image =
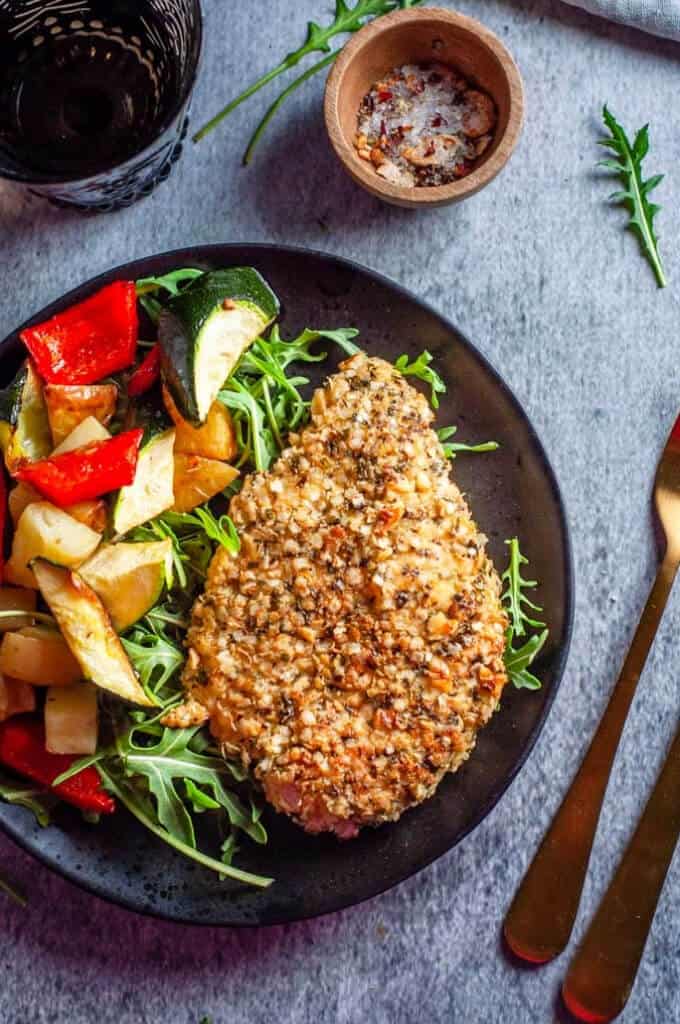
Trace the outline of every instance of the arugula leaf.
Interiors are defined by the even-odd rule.
[[[137,296],[161,289],[166,291],[172,296],[177,295],[185,283],[203,275],[206,271],[195,268],[180,268],[160,276],[151,276],[137,280],[136,284]]]
[[[549,633],[547,627],[539,634],[534,634],[520,649],[514,649],[510,646],[506,647],[505,662],[506,670],[515,687],[519,689],[523,688],[535,690],[540,689],[542,684],[538,678],[527,670],[538,655],[547,640]]]
[[[494,441],[485,442],[475,445],[471,445],[460,442],[450,442],[449,439],[457,433],[458,428],[454,426],[437,429],[437,434],[442,444],[445,456],[453,461],[458,453],[482,453],[494,451],[499,448],[499,444]]]
[[[290,84],[271,105],[258,125],[250,140],[244,156],[244,163],[248,163],[252,157],[254,149],[265,129],[284,101],[309,78],[333,62],[339,51],[329,53],[331,40],[336,36],[356,32],[367,21],[399,9],[409,8],[420,4],[423,0],[359,0],[352,6],[345,0],[336,0],[335,13],[331,24],[322,28],[315,20],[308,22],[305,41],[301,46],[287,54],[276,66],[252,84],[229,103],[194,135],[193,139],[196,143],[206,136],[245,101],[278,77],[294,67],[312,53],[322,53],[327,55]]]
[[[359,332],[355,329],[313,330],[308,328],[295,338],[287,340],[281,338],[279,328],[274,325],[268,338],[259,338],[244,355],[218,395],[218,399],[230,409],[235,428],[239,452],[238,467],[248,463],[258,471],[267,470],[283,448],[290,431],[297,429],[307,421],[309,414],[309,404],[298,390],[310,382],[305,376],[288,376],[286,370],[294,362],[319,362],[326,358],[326,352],[315,353],[310,350],[321,339],[330,340],[350,356],[359,350],[352,340]]]
[[[505,541],[511,551],[508,566],[501,578],[504,585],[502,601],[509,615],[509,626],[506,634],[505,665],[508,676],[516,688],[540,689],[541,682],[528,670],[546,643],[549,633],[545,623],[537,618],[533,618],[525,611],[541,612],[542,608],[530,600],[526,592],[538,586],[536,581],[525,579],[522,575],[522,566],[528,564],[528,559],[521,553],[518,538]],[[530,630],[541,630],[533,634],[521,647],[515,648],[514,643],[516,638],[525,637]]]
[[[143,622],[135,625],[126,637],[121,638],[121,642],[139,678],[145,692],[155,705],[168,703],[174,696],[163,698],[161,692],[184,664],[185,658],[183,651],[166,637],[146,627]]]
[[[191,802],[194,812],[198,814],[202,813],[207,810],[219,810],[220,804],[208,794],[199,789],[190,778],[183,779],[187,798]]]
[[[439,406],[438,394],[446,393],[447,389],[445,384],[441,377],[430,365],[434,357],[425,349],[411,364],[406,354],[401,355],[394,364],[396,369],[404,376],[414,376],[429,385],[431,389],[430,401],[433,409],[437,410]]]
[[[605,105],[603,109],[603,120],[610,133],[610,137],[599,140],[599,144],[614,151],[616,158],[599,161],[598,165],[617,174],[622,181],[623,189],[615,192],[609,197],[611,201],[622,204],[630,214],[628,228],[637,236],[642,254],[650,264],[660,288],[666,287],[667,282],[658,249],[658,241],[654,228],[654,220],[661,207],[649,201],[649,195],[663,180],[664,175],[655,175],[644,181],[641,164],[649,149],[648,124],[638,131],[632,144],[623,128]]]
[[[167,512],[161,518],[165,525],[175,529],[179,528],[196,526],[203,531],[208,538],[223,547],[232,554],[237,554],[240,549],[240,540],[235,525],[226,513],[217,519],[208,506],[204,505],[196,508],[190,513]]]
[[[180,268],[167,274],[155,277],[148,277],[137,280],[136,285],[137,296],[140,303],[146,311],[152,322],[157,323],[162,309],[162,304],[154,295],[159,291],[165,291],[171,296],[177,295],[185,284],[202,275],[204,271],[194,268]]]
[[[170,832],[179,836],[183,842],[195,847],[196,841],[192,822],[176,784],[180,780],[187,791],[187,780],[193,784],[189,791],[189,800],[194,801],[207,794],[208,800],[202,802],[202,809],[221,809],[225,811],[231,825],[242,830],[259,844],[266,843],[266,833],[259,819],[255,821],[238,796],[224,787],[222,779],[230,775],[229,764],[222,757],[196,753],[189,744],[198,731],[197,727],[182,729],[163,728],[155,743],[140,743],[136,741],[137,727],[133,726],[125,737],[117,741],[116,752],[126,775],[147,780],[150,792],[156,800],[159,822]],[[148,740],[148,733],[142,733],[142,739]]]
[[[243,871],[206,855],[196,847],[186,843],[178,836],[169,831],[160,824],[151,799],[138,791],[130,780],[111,771],[108,766],[104,767],[100,765],[99,770],[103,784],[146,828],[182,854],[207,868],[216,872],[221,877],[225,875],[238,881],[265,889],[272,883],[273,879]]]
[[[510,621],[513,637],[521,637],[526,635],[527,627],[540,629],[546,626],[544,622],[529,617],[525,611],[525,607],[538,613],[543,610],[528,598],[526,591],[537,587],[537,581],[523,579],[521,567],[528,564],[528,560],[521,552],[518,539],[513,538],[505,542],[510,550],[510,557],[508,566],[501,578],[505,588],[502,599],[510,617]]]
[[[54,795],[32,783],[15,780],[1,772],[0,777],[0,798],[9,803],[27,808],[33,813],[38,824],[42,827],[46,827],[50,824],[52,811],[59,801]]]

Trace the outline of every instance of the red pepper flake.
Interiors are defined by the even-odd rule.
[[[16,716],[0,724],[0,761],[3,765],[45,787],[52,787],[53,781],[70,768],[78,758],[70,755],[59,755],[48,752],[45,743],[45,732],[43,723],[38,719],[25,716]],[[103,790],[98,772],[93,766],[89,766],[59,785],[52,788],[53,792],[64,800],[87,812],[109,814],[116,810],[115,800]]]
[[[62,384],[88,384],[126,368],[134,362],[138,332],[135,282],[117,281],[103,288],[93,296],[44,322],[21,332],[21,337],[35,362],[40,376],[49,383]]]
[[[432,127],[436,128],[440,127],[444,124],[444,120],[441,114],[437,113],[433,118],[431,123]]]
[[[143,434],[142,428],[136,428],[106,440],[93,443],[85,447],[31,463],[25,462],[20,465],[15,474],[16,478],[31,485],[55,505],[64,508],[77,503],[100,497],[109,492],[131,484],[135,476],[138,454]]]
[[[473,161],[464,160],[454,166],[454,172],[456,176],[460,178],[465,176],[470,173],[473,167],[474,163]]]
[[[381,102],[386,102],[392,99],[393,95],[392,91],[388,90],[380,90],[378,93],[378,97]]]

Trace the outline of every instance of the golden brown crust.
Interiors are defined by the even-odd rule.
[[[210,715],[211,729],[227,754],[239,757],[261,783],[270,802],[311,831],[332,830],[349,837],[361,826],[392,819],[431,794],[445,772],[455,771],[471,752],[478,731],[493,713],[506,680],[503,658],[506,617],[500,601],[500,582],[463,498],[452,479],[425,400],[386,361],[361,355],[351,358],[314,398],[311,424],[295,437],[270,472],[249,477],[230,508],[243,542],[236,559],[221,549],[212,562],[205,594],[197,602],[188,639],[189,655],[184,677],[189,703],[173,716],[176,725]]]

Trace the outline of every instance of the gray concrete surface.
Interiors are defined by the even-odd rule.
[[[596,724],[655,569],[648,503],[655,459],[680,404],[678,326],[680,283],[680,149],[675,112],[680,48],[604,23],[552,1],[460,0],[464,12],[480,17],[504,39],[518,60],[527,88],[527,122],[521,145],[507,171],[487,190],[463,205],[429,215],[386,209],[355,188],[336,165],[321,130],[321,80],[308,83],[275,124],[250,171],[239,167],[240,149],[266,98],[244,106],[213,138],[188,152],[171,179],[148,200],[115,216],[81,220],[0,185],[1,335],[63,291],[117,262],[194,241],[257,240],[307,244],[355,258],[397,279],[451,315],[507,378],[525,404],[552,455],[569,507],[575,545],[578,597],[575,637],[567,675],[542,738],[521,775],[485,823],[455,851],[400,888],[358,908],[308,924],[247,933],[186,928],[143,919],[103,904],[57,879],[0,836],[0,865],[31,893],[27,911],[0,901],[0,1021],[4,1024],[197,1024],[206,1013],[214,1023],[333,1022],[340,1024],[529,1024],[559,1020],[555,1001],[566,960],[539,971],[520,971],[505,959],[499,943],[499,924],[517,883]],[[597,841],[578,928],[580,935],[633,826],[676,722],[680,594],[674,595],[627,728]],[[194,110],[194,124],[300,39],[304,18],[324,14],[328,0],[262,0],[246,3],[207,1],[207,47]],[[606,99],[628,127],[652,123],[649,170],[669,172],[658,194],[664,208],[658,223],[671,287],[659,293],[617,211],[605,206],[609,187],[593,170],[600,107]],[[680,864],[672,870],[625,1021],[664,1024],[680,1021]]]

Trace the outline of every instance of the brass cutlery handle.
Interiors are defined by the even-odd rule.
[[[677,556],[667,554],[660,567],[617,683],[585,757],[517,892],[504,923],[504,933],[509,946],[516,955],[535,963],[547,962],[562,952],[568,943],[578,908],[593,841],[611,769],[625,722],[637,685],[671,590],[678,566]]]
[[[622,1011],[629,997],[680,832],[680,729],[675,737],[661,772],[631,841],[580,947],[572,960],[563,987],[563,997],[570,1012],[587,1021],[611,1021]]]

